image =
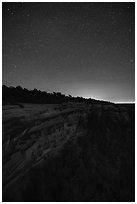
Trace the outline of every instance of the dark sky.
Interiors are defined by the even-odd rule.
[[[3,50],[3,84],[10,86],[16,86],[20,85],[31,90],[35,88],[49,92],[59,91],[67,95],[88,97],[118,102],[134,102],[135,80],[135,51],[134,47],[135,41],[135,19],[134,3],[84,3],[46,3],[19,3],[3,3],[3,20],[2,24]]]

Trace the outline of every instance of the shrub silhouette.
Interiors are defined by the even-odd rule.
[[[94,104],[99,103],[102,101],[91,99],[87,99],[80,97],[72,97],[71,95],[67,96],[66,96],[60,92],[46,93],[48,92],[37,90],[36,88],[33,90],[29,90],[20,86],[14,87],[8,87],[4,85],[2,87],[2,101],[3,105],[8,104],[16,105],[19,103],[29,103],[48,104],[58,104],[68,102],[79,102],[92,103]],[[23,105],[22,104],[18,105],[22,108],[23,108]],[[104,100],[104,103],[108,103],[110,102],[105,102]]]

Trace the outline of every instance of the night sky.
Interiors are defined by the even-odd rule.
[[[49,92],[59,91],[67,95],[89,97],[97,99],[106,100],[117,102],[134,102],[135,98],[135,46],[135,19],[134,3],[84,3],[46,3],[19,3],[2,3],[3,16],[2,21],[2,43],[3,84],[10,86],[16,86],[20,85],[24,88],[33,89],[35,88]]]

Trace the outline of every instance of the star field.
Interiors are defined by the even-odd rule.
[[[134,3],[58,3],[11,3],[3,3],[2,35],[3,35],[2,55],[3,59],[3,84],[10,86],[16,86],[20,85],[29,89],[35,88],[49,92],[58,91],[75,96],[81,96],[113,101],[128,101],[126,102],[134,101],[135,73],[135,50],[134,46],[135,42],[135,7]]]

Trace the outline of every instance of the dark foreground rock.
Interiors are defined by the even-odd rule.
[[[135,201],[135,114],[134,116],[135,109],[135,105],[104,105],[96,106],[96,105],[87,111],[86,116],[80,115],[79,120],[74,134],[60,146],[58,145],[38,163],[34,165],[24,174],[14,181],[3,190],[3,201],[18,201],[45,202],[50,201],[54,202],[58,201],[75,202],[84,202],[88,201],[95,202],[108,202],[131,202]]]

